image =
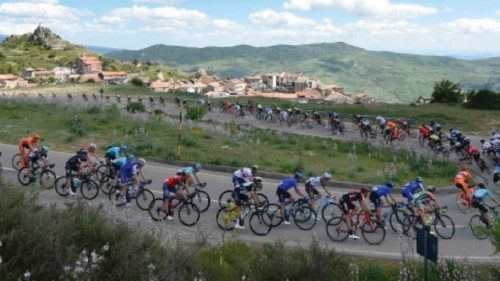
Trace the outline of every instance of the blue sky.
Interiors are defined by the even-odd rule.
[[[120,48],[137,49],[156,44],[163,44],[195,47],[214,46],[231,46],[241,44],[264,46],[279,44],[299,44],[341,41],[371,50],[379,50],[423,54],[448,55],[471,57],[500,56],[500,0],[478,0],[474,1],[456,0],[431,1],[427,0],[195,0],[87,0],[83,1],[67,0],[0,0],[0,34],[19,34],[31,31],[40,23],[50,28],[64,38],[75,43]]]

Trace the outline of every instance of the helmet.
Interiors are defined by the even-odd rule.
[[[366,194],[370,191],[368,189],[363,187],[363,189],[362,187],[360,191],[362,194]]]
[[[256,170],[260,167],[257,165],[253,165],[251,168],[251,169]]]
[[[375,118],[377,121],[382,119],[382,117],[380,115]]]
[[[42,151],[46,153],[49,151],[49,147],[45,145],[44,144],[41,148]]]
[[[292,110],[293,109],[289,108],[285,111],[290,112],[292,112]]]
[[[326,172],[322,174],[322,178],[329,179],[333,178],[331,177],[333,176],[329,173]]]
[[[32,134],[32,138],[36,139],[40,139],[40,134],[36,132]]]
[[[390,188],[393,188],[394,186],[394,185],[391,181],[387,181],[385,185]]]
[[[462,137],[462,133],[458,131],[456,134],[457,137]]]
[[[127,161],[131,161],[135,159],[135,156],[132,154],[128,154],[127,157]]]
[[[436,190],[434,186],[428,186],[427,189],[427,191],[434,193],[435,193]]]
[[[89,148],[96,149],[97,149],[97,145],[94,143],[90,143],[89,146]]]
[[[415,178],[415,182],[416,181],[420,183],[424,182],[423,181],[423,179],[419,176]]]
[[[146,160],[143,158],[139,158],[138,161],[141,166],[144,166],[146,164]]]
[[[483,143],[486,141],[483,139],[481,139],[480,142]]]
[[[282,109],[280,107],[276,107],[276,110],[279,111]]]
[[[463,165],[460,165],[460,170],[463,171],[467,171],[468,169],[468,168],[465,164],[461,164]]]
[[[297,172],[294,174],[294,178],[297,179],[303,178],[303,174],[301,172]]]
[[[183,170],[179,171],[175,174],[181,176],[185,176],[188,174]]]
[[[201,168],[202,167],[200,163],[194,163],[193,166],[192,166],[195,172],[198,172]]]
[[[485,184],[482,182],[481,181],[478,185],[478,188],[482,188],[482,189],[486,188]]]
[[[430,123],[432,125],[436,124],[435,123],[435,121],[431,120]]]
[[[120,150],[127,150],[127,146],[124,144],[122,144],[119,146]]]

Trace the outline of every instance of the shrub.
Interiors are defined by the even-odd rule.
[[[448,80],[442,80],[435,83],[431,101],[433,103],[458,103],[463,101],[463,96],[460,92],[460,85],[452,82]]]
[[[206,111],[205,107],[200,106],[196,105],[191,105],[187,107],[186,116],[186,118],[190,120],[197,121],[202,119],[206,112]]]
[[[475,93],[476,92],[471,92],[468,96],[468,102],[466,105],[467,108],[482,109],[500,109],[500,93],[496,93],[492,91],[486,90],[482,90]]]
[[[143,81],[140,79],[138,78],[134,78],[130,80],[130,83],[135,86],[142,87],[143,85]]]
[[[135,113],[136,111],[139,112],[145,112],[145,107],[142,103],[136,102],[131,102],[133,103],[130,103],[126,106],[126,110],[129,112]]]

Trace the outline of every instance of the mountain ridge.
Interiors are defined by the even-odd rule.
[[[419,96],[429,97],[435,82],[445,78],[461,84],[465,88],[478,89],[487,86],[495,91],[500,91],[500,57],[477,60],[458,59],[448,56],[431,56],[383,51],[371,51],[342,42],[336,43],[317,43],[301,45],[289,45],[283,44],[264,47],[256,47],[248,45],[241,45],[230,47],[205,47],[201,48],[174,46],[158,44],[140,50],[111,52],[108,56],[121,60],[158,61],[186,71],[193,71],[200,67],[206,69],[208,73],[218,75],[224,78],[246,76],[255,73],[275,72],[280,71],[300,72],[319,79],[326,84],[334,83],[344,87],[348,92],[353,93],[365,91],[373,95],[380,101],[393,102],[412,102]]]

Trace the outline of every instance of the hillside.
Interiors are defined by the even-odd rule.
[[[142,61],[159,61],[186,71],[192,71],[199,67],[205,68],[209,74],[215,74],[223,77],[244,76],[258,72],[287,71],[301,72],[320,79],[325,84],[334,83],[343,86],[348,92],[353,93],[364,90],[372,94],[380,100],[390,102],[412,102],[420,95],[430,96],[435,81],[446,79],[458,82],[465,88],[483,88],[485,84],[496,91],[500,91],[500,58],[493,58],[474,61],[462,60],[449,57],[429,56],[369,51],[343,43],[324,43],[304,45],[279,45],[267,47],[254,47],[250,46],[191,48],[174,46],[158,45],[135,51],[117,51],[106,54],[113,58],[131,61],[135,59]]]
[[[83,55],[92,55],[100,58],[104,70],[108,71],[123,70],[132,73],[138,73],[142,75],[149,76],[152,80],[157,80],[157,74],[161,72],[166,79],[173,78],[183,78],[188,76],[189,74],[171,68],[160,64],[151,64],[135,65],[129,62],[125,62],[100,55],[100,51],[105,51],[111,49],[99,47],[90,47],[94,50],[90,50],[83,46],[76,45],[64,40],[59,36],[47,28],[40,26],[32,32],[22,35],[13,35],[9,36],[2,42],[0,42],[0,74],[5,73],[20,74],[23,68],[27,67],[52,69],[59,66],[74,67],[76,58]]]

